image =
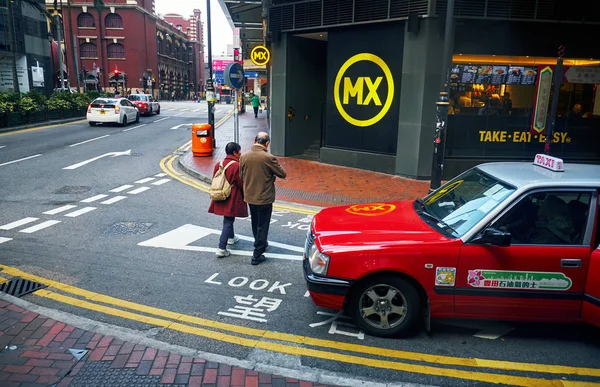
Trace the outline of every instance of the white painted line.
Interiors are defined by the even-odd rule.
[[[94,138],[81,142],[70,145],[68,146],[70,147],[74,147],[83,144],[100,139],[105,138],[111,136],[107,134],[107,135],[102,136]]]
[[[148,124],[143,124],[130,128],[123,130],[121,131],[124,132],[125,132],[133,130],[147,125]]]
[[[138,184],[142,184],[155,180],[155,178],[153,177],[149,177],[147,178],[141,179],[137,181],[134,182]]]
[[[43,154],[37,154],[32,156],[31,156],[16,160],[15,160],[1,164],[0,165],[1,166],[3,166],[15,163],[26,160],[38,157],[42,155]]]
[[[7,242],[12,240],[12,238],[10,238],[0,237],[0,244]]]
[[[101,194],[94,196],[80,201],[83,203],[89,203],[105,198],[109,196],[105,194]]]
[[[114,197],[109,199],[105,201],[101,202],[101,204],[105,204],[109,205],[117,202],[127,198],[128,197],[122,196],[116,196]]]
[[[159,180],[150,184],[158,186],[166,183],[172,180],[170,179],[163,179]]]
[[[190,224],[186,224],[178,228],[158,236],[149,240],[138,243],[139,246],[143,246],[159,248],[163,248],[188,251],[216,253],[216,248],[189,245],[190,244],[211,234],[220,235],[221,231],[219,230],[207,228]],[[265,253],[266,258],[271,258],[298,261],[302,261],[303,255]],[[292,251],[303,252],[305,248],[269,241],[269,245]],[[230,250],[232,255],[252,256],[254,251]],[[237,235],[241,240],[255,241],[252,237]]]
[[[155,123],[160,122],[165,120],[169,118],[170,117],[166,117],[155,121],[152,122]]]
[[[44,214],[51,215],[55,215],[61,212],[62,212],[78,207],[75,205],[66,205],[55,209],[44,212]]]
[[[67,214],[64,216],[69,217],[77,217],[84,214],[92,211],[96,209],[96,207],[85,207],[83,208],[78,210]]]
[[[193,112],[197,112],[201,110],[202,109],[197,109],[193,110]]]
[[[0,146],[0,150],[1,149],[7,146],[2,146],[4,145]]]
[[[43,222],[34,226],[22,230],[19,232],[30,234],[43,229],[47,228],[56,224],[61,223],[61,221],[53,220],[50,220]]]
[[[103,155],[98,156],[82,162],[65,167],[62,169],[69,170],[73,170],[97,160],[110,156],[110,157],[127,156],[131,154],[131,149],[129,149],[129,150],[121,152],[110,152]]]
[[[135,186],[133,185],[124,185],[117,188],[113,189],[108,192],[111,192],[116,193],[121,192],[130,188],[132,188]]]
[[[184,108],[186,109],[181,109],[178,111],[182,112],[185,112],[189,110],[190,109]]]
[[[127,192],[129,194],[137,194],[141,193],[150,189],[150,187],[143,186],[143,187],[138,188],[134,190]]]
[[[494,325],[484,329],[473,335],[475,337],[491,340],[495,340],[501,337],[515,329],[511,327],[503,324],[497,324],[499,325]]]
[[[164,177],[168,175],[165,173],[160,173],[153,176],[158,177]]]
[[[20,220],[7,224],[0,226],[0,230],[10,230],[21,226],[38,220],[38,218],[31,217],[27,217]]]
[[[180,114],[175,114],[174,117],[180,116],[184,114],[182,113],[178,113]]]

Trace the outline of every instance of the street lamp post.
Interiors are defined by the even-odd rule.
[[[448,0],[447,5],[445,29],[445,39],[444,50],[442,60],[441,89],[436,106],[436,122],[434,138],[434,148],[430,187],[430,192],[440,187],[443,173],[445,146],[445,142],[447,125],[449,98],[447,80],[448,75],[449,59],[451,56],[451,44],[453,40],[454,10],[454,0]]]
[[[60,87],[61,91],[65,86],[64,83],[63,62],[62,53],[61,40],[62,42],[60,27],[60,19],[58,15],[58,11],[55,10],[55,12],[54,16],[56,28],[58,48],[58,54],[59,66],[60,78],[61,84],[60,82]]]
[[[207,82],[207,86],[212,86],[213,73],[212,68],[212,49],[211,26],[211,14],[210,1],[212,0],[207,0],[207,28],[208,50],[208,61],[209,77],[210,83]],[[216,143],[214,115],[214,102],[208,100],[208,93],[207,91],[208,115],[208,122],[212,129],[213,139],[213,148],[216,148]],[[212,91],[214,92],[214,87]]]

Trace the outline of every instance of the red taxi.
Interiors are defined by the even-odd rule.
[[[305,246],[304,273],[311,298],[316,305],[345,311],[362,330],[371,335],[387,337],[410,334],[424,319],[428,327],[430,318],[455,318],[563,322],[585,322],[600,326],[600,234],[599,215],[600,165],[563,164],[562,160],[539,154],[535,163],[493,163],[480,165],[465,172],[426,197],[413,201],[362,204],[324,209],[314,217]]]
[[[160,106],[159,102],[154,99],[152,95],[146,94],[132,94],[128,96],[129,100],[137,107],[140,114],[148,115],[152,115],[153,113],[160,114]]]

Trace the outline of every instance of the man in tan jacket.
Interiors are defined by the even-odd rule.
[[[256,137],[250,152],[244,153],[240,159],[240,174],[243,181],[244,201],[249,204],[254,241],[254,251],[251,264],[256,266],[265,260],[264,253],[268,245],[267,239],[272,211],[272,205],[275,200],[275,177],[286,178],[286,173],[273,155],[267,152],[271,137],[265,132],[259,132]]]

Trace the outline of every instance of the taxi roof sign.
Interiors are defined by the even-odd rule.
[[[550,156],[543,154],[536,154],[534,161],[534,165],[536,165],[550,170],[556,172],[564,172],[563,164],[564,164],[562,159],[556,157]]]

